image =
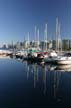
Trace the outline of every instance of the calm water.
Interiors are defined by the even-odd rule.
[[[16,60],[10,59],[0,59],[0,108],[12,108],[16,107],[23,108],[35,108],[33,107],[41,108],[41,106],[47,106],[49,108],[52,106],[69,106],[71,102],[71,72],[61,71],[54,70],[50,70],[50,66],[46,65],[45,66],[43,65],[32,64],[25,62],[21,62]]]

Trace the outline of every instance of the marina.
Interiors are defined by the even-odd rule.
[[[71,13],[71,0],[0,0],[0,108],[66,108],[71,108]]]
[[[55,50],[45,52],[40,50],[41,51],[35,50],[30,50],[32,49],[28,50],[26,49],[27,50],[14,51],[16,52],[12,51],[7,50],[9,51],[5,50],[0,50],[0,58],[8,57],[13,58],[19,59],[18,58],[23,60],[21,61],[29,61],[38,63],[39,61],[39,63],[43,62],[44,64],[47,63],[51,64],[66,65],[70,65],[71,63],[71,52],[65,52],[61,53],[63,52],[58,53],[54,51]]]

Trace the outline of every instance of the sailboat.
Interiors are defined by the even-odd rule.
[[[43,55],[39,52],[41,52],[41,49],[39,47],[39,29],[38,29],[36,34],[36,26],[35,29],[35,37],[37,33],[38,38],[37,45],[37,47],[33,47],[28,49],[28,53],[27,57],[24,58],[24,60],[27,60],[33,62],[41,62],[43,59]]]
[[[48,51],[48,55],[45,59],[44,57],[44,62],[47,63],[55,63],[55,58],[57,57],[57,53],[53,50],[49,52]],[[58,47],[59,44],[57,44],[58,42],[58,19],[56,19],[56,49],[57,51]],[[45,31],[46,34],[47,37],[47,32]],[[47,28],[47,24],[46,27]],[[45,29],[46,30],[48,29]]]

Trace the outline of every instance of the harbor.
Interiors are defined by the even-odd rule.
[[[28,40],[25,44],[21,43],[21,47],[19,43],[16,44],[18,45],[14,45],[12,41],[12,45],[7,48],[6,48],[5,44],[4,47],[0,49],[0,80],[1,78],[0,87],[0,98],[1,102],[0,106],[15,107],[24,107],[30,108],[35,106],[36,107],[40,107],[43,105],[52,107],[54,106],[59,107],[71,106],[70,99],[71,101],[71,95],[70,97],[71,91],[70,83],[71,73],[71,41],[67,40],[66,41],[60,40],[60,30],[59,21],[57,17],[56,20],[56,40],[48,41],[47,38],[47,24],[45,24],[44,36],[45,38],[43,42],[39,41],[39,29],[38,32],[38,36],[37,34],[38,40],[36,41],[29,41],[29,32],[28,35]]]
[[[0,108],[63,108],[67,108],[71,107],[71,13],[71,0],[0,0]]]
[[[45,51],[38,50],[35,48],[28,48],[30,49],[16,50],[10,50],[12,49],[7,50],[1,49],[0,52],[0,77],[1,83],[0,81],[0,86],[1,106],[14,107],[24,107],[24,106],[29,108],[30,107],[39,107],[45,104],[46,106],[50,106],[50,107],[54,106],[61,107],[69,106],[71,105],[70,100],[71,99],[70,92],[71,90],[69,80],[70,82],[71,74],[71,51],[57,52],[55,50]]]
[[[45,65],[45,64],[49,65],[53,64],[51,65],[60,65],[58,66],[63,65],[68,65],[66,67],[71,64],[71,52],[70,51],[64,52],[57,52],[54,50],[42,52],[41,50],[38,50],[34,48],[31,48],[27,50],[14,51],[6,50],[0,50],[0,58],[9,58],[18,60],[18,59],[23,62],[25,61],[33,63],[40,63],[41,65],[41,63]]]

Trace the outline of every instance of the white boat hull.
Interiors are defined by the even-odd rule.
[[[56,60],[56,63],[59,64],[66,65],[67,64],[71,64],[71,60]]]
[[[71,70],[71,65],[69,64],[70,65],[65,64],[63,65],[59,65],[55,68],[58,70]]]
[[[60,56],[56,57],[48,58],[44,60],[46,62],[44,63],[49,63],[61,65],[70,65],[71,63],[71,57],[67,57]]]
[[[60,58],[56,59],[56,63],[62,65],[60,64],[65,65],[67,64],[67,65],[71,64],[71,57],[58,57]]]

